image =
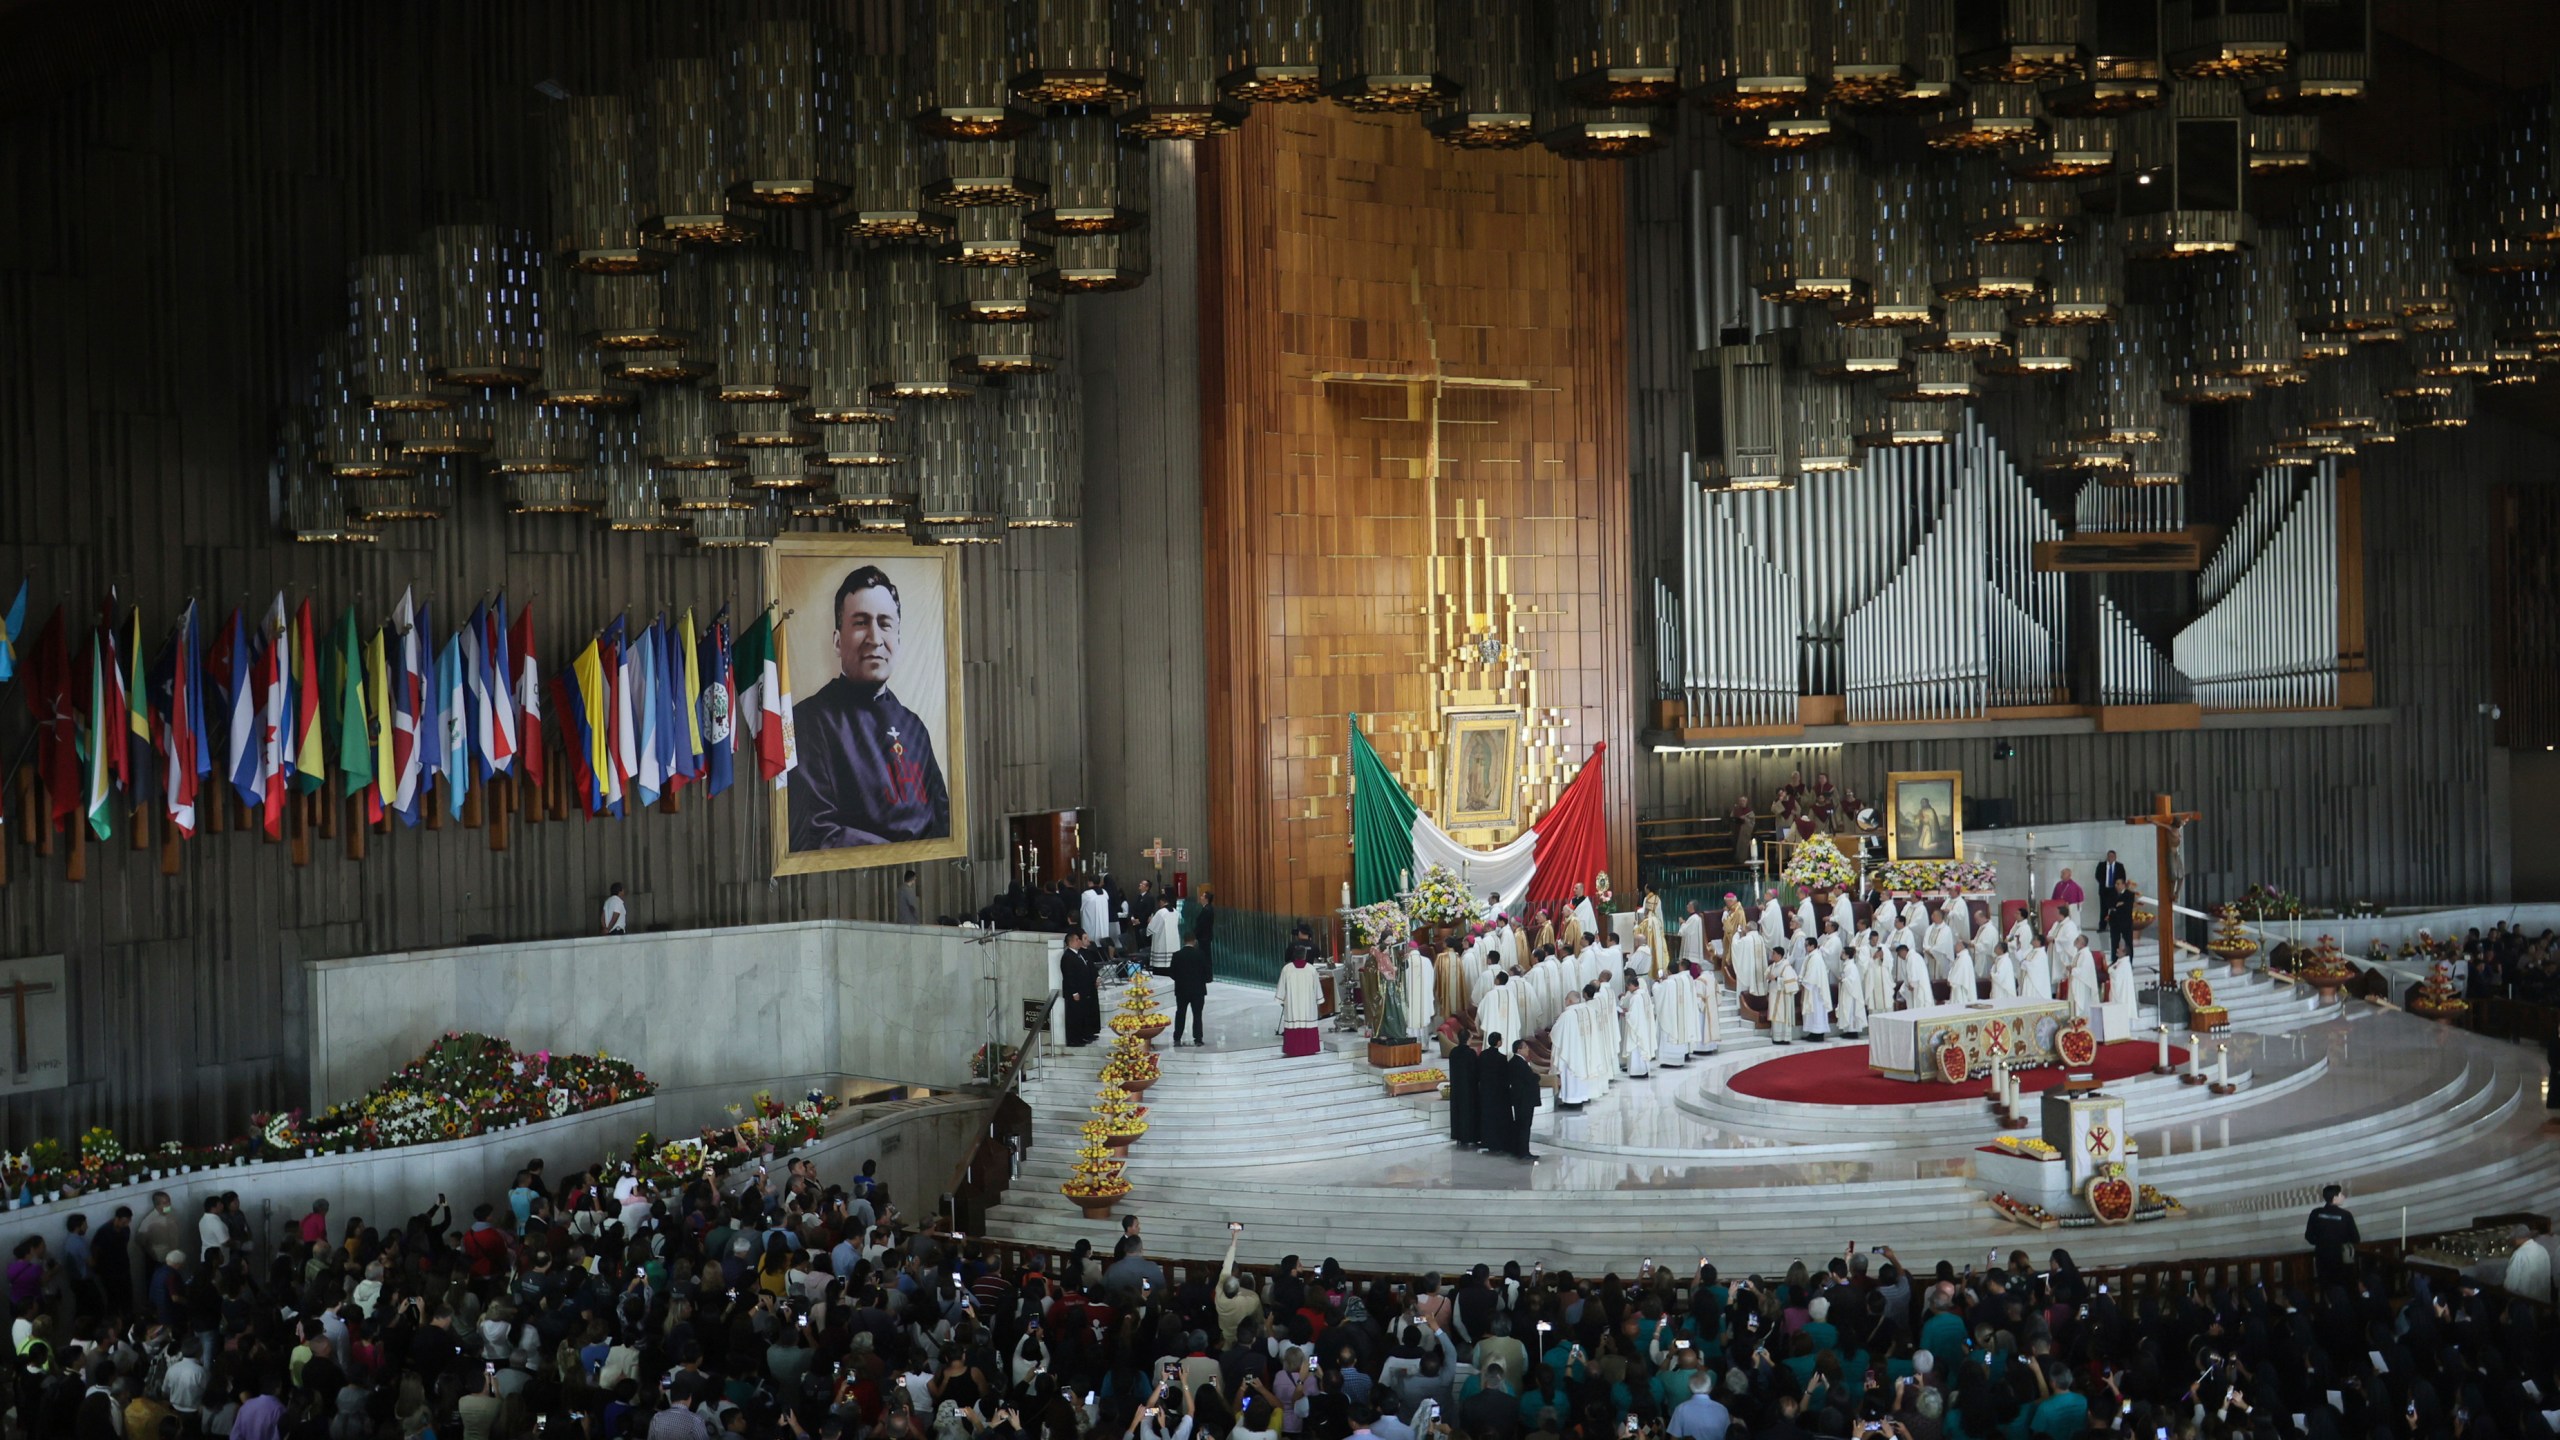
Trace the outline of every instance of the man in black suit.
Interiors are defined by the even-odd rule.
[[[1507,1059],[1503,1053],[1504,1038],[1496,1032],[1485,1035],[1485,1047],[1477,1056],[1473,1091],[1478,1116],[1473,1138],[1476,1148],[1487,1153],[1508,1151],[1513,1124]]]
[[[2313,1248],[2316,1274],[2323,1283],[2344,1279],[2353,1274],[2360,1235],[2353,1215],[2338,1203],[2343,1187],[2330,1183],[2321,1192],[2322,1204],[2311,1212],[2306,1223],[2305,1240]]]
[[[1515,1042],[1507,1068],[1511,1125],[1509,1153],[1534,1162],[1537,1158],[1530,1149],[1532,1124],[1540,1103],[1542,1088],[1540,1078],[1526,1051],[1527,1041]]]
[[[1446,1061],[1449,1089],[1450,1119],[1450,1135],[1453,1142],[1463,1148],[1474,1143],[1480,1118],[1476,1093],[1478,1061],[1478,1051],[1473,1047],[1472,1037],[1463,1021],[1458,1021],[1459,1037],[1448,1053]]]
[[[1202,1016],[1212,969],[1211,961],[1204,941],[1196,940],[1175,953],[1169,965],[1176,1003],[1173,1031],[1175,1047],[1182,1046],[1185,1015],[1189,1017],[1194,1045],[1205,1046]]]
[[[2135,893],[2129,881],[2119,876],[2116,882],[2101,894],[2102,918],[2108,942],[2108,958],[2111,962],[2118,955],[2130,956],[2133,951]]]
[[[2095,882],[2102,897],[2109,895],[2115,890],[2118,881],[2128,878],[2126,867],[2119,859],[2116,851],[2110,850],[2097,869]]]
[[[1060,957],[1062,1002],[1068,1044],[1073,1047],[1088,1044],[1098,1035],[1101,1025],[1097,975],[1090,952],[1085,948],[1087,937],[1081,926],[1071,926],[1067,933],[1065,950]]]

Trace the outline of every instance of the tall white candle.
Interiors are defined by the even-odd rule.
[[[2191,1035],[2187,1073],[2192,1076],[2201,1075],[2202,1067],[2201,1036]]]
[[[1341,907],[1347,910],[1352,907],[1352,892],[1350,882],[1344,881],[1341,888]]]
[[[2169,1034],[2164,1024],[2158,1028],[2158,1057],[2155,1069],[2166,1072],[2171,1066],[2171,1060]]]
[[[2217,1086],[2227,1087],[2229,1082],[2228,1059],[2227,1046],[2217,1050],[2214,1083]]]

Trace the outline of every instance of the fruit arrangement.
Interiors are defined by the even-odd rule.
[[[2297,978],[2325,987],[2340,985],[2355,978],[2356,968],[2333,937],[2323,934],[2308,952],[2299,953],[2292,958],[2292,972]]]
[[[1126,1092],[1115,1085],[1105,1084],[1098,1093],[1092,1112],[1094,1118],[1083,1123],[1082,1132],[1088,1143],[1124,1147],[1146,1133],[1145,1108],[1134,1103]]]
[[[2136,1213],[2136,1219],[2149,1219],[2176,1213],[2183,1213],[2184,1208],[2181,1202],[2150,1184],[2144,1184],[2139,1187],[2139,1196]]]
[[[1989,1197],[1989,1203],[2002,1219],[2030,1228],[2047,1230],[2057,1228],[2059,1224],[2058,1218],[2040,1205],[2000,1192]]]
[[[1439,1068],[1425,1068],[1387,1072],[1383,1078],[1388,1095],[1404,1095],[1438,1090],[1447,1080],[1446,1072]]]
[[[2452,981],[2450,966],[2440,959],[2432,967],[2427,977],[2419,983],[2409,1001],[2411,1012],[2432,1017],[2447,1018],[2467,1013],[2469,1005]]]
[[[1129,1195],[1131,1187],[1125,1177],[1125,1160],[1106,1147],[1098,1144],[1087,1144],[1079,1149],[1070,1178],[1061,1187],[1061,1193],[1088,1209],[1107,1209],[1113,1203]]]
[[[2004,1135],[1995,1138],[1995,1144],[2002,1149],[2030,1158],[2047,1161],[2059,1159],[2059,1150],[2039,1137]]]
[[[1102,1081],[1132,1095],[1141,1093],[1161,1075],[1161,1060],[1140,1037],[1133,1034],[1116,1039],[1100,1075]]]
[[[1170,1026],[1170,1016],[1153,1006],[1152,991],[1145,973],[1141,971],[1132,977],[1124,989],[1120,1012],[1112,1017],[1110,1024],[1116,1035],[1141,1041],[1149,1040]]]
[[[2137,1207],[2138,1193],[2133,1183],[2126,1178],[2122,1166],[2110,1164],[2092,1176],[2086,1187],[2085,1197],[2093,1213],[2102,1224],[2121,1224],[2132,1220]]]
[[[2074,1068],[2089,1066],[2094,1062],[2098,1046],[2095,1038],[2089,1029],[2085,1018],[2076,1017],[2058,1034],[2056,1042],[2058,1052],[2065,1065]]]
[[[2258,942],[2247,933],[2237,906],[2225,904],[2216,909],[2215,933],[2206,946],[2209,952],[2228,961],[2243,961],[2255,955],[2259,948]]]

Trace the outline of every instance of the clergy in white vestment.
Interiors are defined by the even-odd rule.
[[[2082,933],[2076,920],[2067,909],[2047,937],[2047,944],[2054,954],[2061,957],[2069,957]]]
[[[1598,1014],[1594,1023],[1604,1028],[1603,1042],[1604,1050],[1614,1071],[1620,1052],[1620,1015],[1616,1001],[1618,982],[1615,976],[1604,976],[1586,987],[1585,998],[1598,1001]]]
[[[2094,954],[2083,936],[2071,956],[2068,997],[2074,1014],[2084,1018],[2092,1018],[2104,1001],[2099,989],[2098,972]]]
[[[1630,1079],[1648,1077],[1656,1060],[1660,1039],[1653,998],[1647,994],[1636,978],[1624,981],[1618,1000],[1620,1061]]]
[[[1652,987],[1650,993],[1656,1036],[1656,1064],[1672,1068],[1683,1067],[1691,1051],[1696,1048],[1699,1023],[1696,982],[1688,965],[1676,966]]]
[[[1488,1036],[1501,1035],[1506,1044],[1526,1037],[1520,1007],[1523,985],[1506,973],[1498,973],[1497,981],[1480,999],[1477,1006],[1477,1028]]]
[[[2033,915],[2031,911],[2021,913],[2020,917],[2006,932],[2006,942],[2022,951],[2036,941]]]
[[[1905,1010],[1924,1008],[1936,1004],[1931,975],[1926,956],[1907,945],[1897,945],[1894,950],[1903,992],[1900,1008]]]
[[[1919,953],[1922,943],[1907,922],[1890,930],[1879,929],[1879,933],[1884,935],[1887,952],[1897,954],[1903,949],[1907,948]]]
[[[1791,1044],[1800,1032],[1802,1009],[1802,984],[1792,958],[1781,952],[1771,965],[1769,975],[1769,1011],[1772,1041],[1779,1045]]]
[[[1417,1038],[1432,1036],[1438,1019],[1437,971],[1433,959],[1425,952],[1416,948],[1405,956],[1400,977],[1408,1033]]]
[[[1925,933],[1920,947],[1926,952],[1932,975],[1941,978],[1946,975],[1956,948],[1956,932],[1940,912],[1940,916],[1932,921]]]
[[[1593,903],[1588,896],[1577,894],[1572,907],[1572,914],[1579,927],[1580,936],[1596,943],[1604,932],[1604,928],[1596,913]]]
[[[2015,1000],[2019,997],[2019,970],[2014,952],[2003,949],[1996,953],[1991,963],[1990,980],[1990,999],[1995,1002]]]
[[[1671,954],[1659,895],[1649,890],[1638,913],[1639,917],[1635,930],[1634,948],[1649,956],[1650,966],[1645,972],[1648,979],[1658,979],[1671,963]]]
[[[1097,945],[1107,945],[1115,932],[1111,923],[1111,909],[1107,895],[1099,880],[1093,880],[1082,894],[1079,901],[1079,919],[1090,940]]]
[[[1284,966],[1274,989],[1280,1002],[1285,1056],[1314,1055],[1322,1047],[1318,1028],[1322,994],[1321,980],[1313,966],[1301,958]]]
[[[1830,910],[1829,918],[1843,936],[1851,934],[1856,928],[1855,922],[1854,903],[1847,891],[1842,891],[1835,895]]]
[[[1767,991],[1768,960],[1770,947],[1763,933],[1757,930],[1747,929],[1732,939],[1731,956],[1736,987],[1740,994],[1751,997],[1756,1006]]]
[[[1592,972],[1586,981],[1605,981],[1614,986],[1615,979],[1626,967],[1626,955],[1619,935],[1613,930],[1604,932],[1601,943],[1595,946],[1592,961]]]
[[[1894,1008],[1895,979],[1893,969],[1883,952],[1877,948],[1874,931],[1862,932],[1857,948],[1857,958],[1864,992],[1865,1010],[1869,1016],[1891,1012]]]
[[[1800,897],[1795,913],[1795,927],[1797,933],[1810,936],[1818,933],[1820,915],[1814,901],[1809,894]]]
[[[2130,1008],[2137,1002],[2139,987],[2130,955],[2121,954],[2116,956],[2109,968],[2107,986],[2107,1003]]]
[[[1766,900],[1760,916],[1759,927],[1763,939],[1768,942],[1773,953],[1782,946],[1786,938],[1786,919],[1784,909],[1773,892]]]
[[[1800,1022],[1806,1038],[1816,1040],[1827,1039],[1831,1030],[1833,1010],[1832,975],[1824,950],[1818,946],[1808,949],[1801,963],[1802,1002],[1800,1009]]]
[[[1611,1030],[1594,1025],[1602,1005],[1579,999],[1562,1010],[1551,1031],[1551,1055],[1559,1082],[1558,1101],[1562,1105],[1580,1106],[1602,1095],[1617,1066],[1614,1049],[1601,1049],[1611,1036]]]
[[[1985,918],[1974,934],[1972,943],[1977,970],[1987,970],[2000,948],[2001,938],[1994,917],[1986,912]]]
[[[1695,964],[1703,966],[1708,959],[1705,919],[1694,901],[1690,903],[1678,929],[1678,963],[1682,965]]]
[[[2021,962],[2020,999],[2032,1001],[2049,1001],[2055,998],[2052,973],[2048,953],[2043,946],[2038,945],[2028,951]]]
[[[1891,936],[1900,924],[1900,909],[1889,895],[1880,900],[1871,916],[1870,924],[1879,936]]]
[[[1664,960],[1654,953],[1643,936],[1639,934],[1627,958],[1627,966],[1649,980],[1659,980]]]
[[[1180,946],[1179,907],[1169,904],[1155,912],[1147,924],[1150,968],[1159,973],[1166,972]]]
[[[1697,1027],[1690,1041],[1692,1054],[1714,1054],[1720,1047],[1721,986],[1715,971],[1703,967],[1693,967],[1690,976],[1692,994],[1696,1008]]]
[[[1973,952],[1969,947],[1959,947],[1949,965],[1947,975],[1950,1004],[1967,1004],[1980,998]]]
[[[1468,1005],[1480,1010],[1486,995],[1493,987],[1497,978],[1505,973],[1499,953],[1488,953],[1483,962],[1469,974]]]
[[[1865,978],[1857,951],[1847,951],[1842,954],[1837,991],[1837,1003],[1834,1023],[1838,1034],[1853,1037],[1862,1033],[1867,1029],[1868,1009],[1865,992]]]

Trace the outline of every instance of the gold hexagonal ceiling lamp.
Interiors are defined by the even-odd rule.
[[[1010,83],[1017,99],[1036,106],[1112,107],[1129,105],[1144,93],[1146,85],[1137,14],[1122,0],[1031,0],[1030,49]]]
[[[356,339],[352,356],[361,364],[360,387],[374,411],[389,413],[439,410],[451,405],[460,392],[440,383],[442,331],[436,312],[439,290],[433,265],[423,254],[397,253],[363,256],[352,264],[349,287],[351,318]]]
[[[1053,117],[1039,141],[1046,149],[1047,194],[1031,203],[1023,219],[1026,229],[1048,235],[1112,234],[1145,224],[1149,155],[1143,147],[1120,139],[1109,116],[1096,112]]]
[[[947,140],[1005,140],[1029,135],[1038,125],[1038,115],[1016,102],[1011,84],[1032,44],[1027,9],[1008,0],[921,0],[908,8],[909,44],[927,58],[912,123],[925,136]]]
[[[436,274],[436,305],[442,333],[438,379],[448,384],[487,389],[520,387],[531,383],[540,375],[541,322],[541,274],[539,253],[530,234],[492,224],[457,224],[432,227],[425,234],[425,247]]]
[[[2163,10],[2163,40],[2167,67],[2174,75],[2187,80],[2267,82],[2284,75],[2294,54],[2293,0],[2170,0]]]
[[[797,401],[808,392],[810,357],[807,260],[797,252],[759,247],[738,247],[707,256],[712,314],[717,327],[717,359],[711,382],[714,398],[728,404]]]
[[[631,102],[619,95],[568,96],[553,109],[548,140],[551,255],[581,273],[632,274],[662,270],[671,256],[671,242],[645,228],[637,122]]]
[[[1530,0],[1476,0],[1466,6],[1466,25],[1442,24],[1440,36],[1444,65],[1459,88],[1458,99],[1444,106],[1426,122],[1428,130],[1440,141],[1458,148],[1509,149],[1535,143],[1538,68],[1545,47],[1533,43]]]
[[[1222,7],[1199,0],[1138,0],[1135,16],[1144,71],[1144,90],[1135,103],[1117,118],[1124,138],[1146,141],[1202,139],[1232,132],[1243,123],[1247,111],[1219,88]]]
[[[947,211],[923,203],[924,159],[911,119],[916,108],[910,76],[893,56],[864,53],[850,61],[850,111],[851,183],[847,201],[837,213],[842,233],[849,238],[888,241],[937,242],[948,237],[954,222]]]
[[[2245,155],[2244,120],[2235,84],[2206,80],[2178,85],[2167,108],[2125,118],[2120,132],[2121,152],[2114,183],[2116,209],[2123,226],[2122,242],[2127,258],[2141,260],[2184,260],[2238,253],[2255,243],[2256,222],[2246,209],[2248,172]]]
[[[738,173],[727,189],[732,201],[758,208],[825,210],[848,196],[854,120],[849,38],[833,27],[795,19],[767,19],[742,22],[728,33],[722,55],[726,120],[736,148]]]
[[[636,131],[639,152],[648,166],[644,232],[669,243],[690,246],[721,246],[747,243],[761,232],[755,220],[733,210],[729,186],[740,172],[736,140],[730,123],[724,63],[706,57],[660,61],[649,69]]]
[[[870,312],[867,273],[872,256],[850,246],[819,257],[811,274],[809,326],[812,350],[810,386],[798,413],[818,426],[876,428],[895,419],[895,403],[871,394],[870,385],[879,362],[877,327]]]
[[[1221,89],[1233,100],[1248,103],[1310,103],[1322,97],[1325,87],[1330,6],[1293,3],[1265,3],[1261,0],[1225,0],[1220,12],[1230,36],[1225,43]]]

